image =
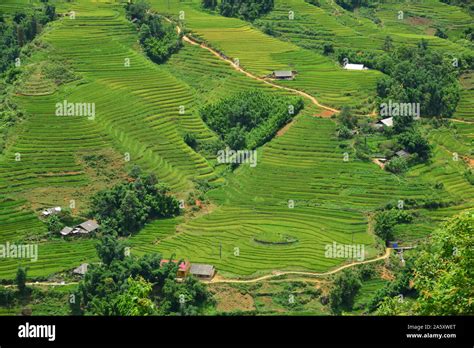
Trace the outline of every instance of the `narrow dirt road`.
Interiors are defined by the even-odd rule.
[[[270,80],[257,76],[245,70],[229,58],[223,57],[220,53],[206,45],[198,42],[186,35],[183,35],[182,39],[186,42],[193,45],[198,46],[202,48],[207,50],[220,59],[226,62],[231,65],[234,69],[244,74],[248,77],[262,82],[271,86],[275,88],[286,90],[290,92],[298,94],[304,97],[320,108],[330,111],[330,113],[326,113],[320,114],[324,117],[329,117],[336,113],[340,110],[319,103],[317,99],[311,95],[305,92],[296,89],[283,86],[274,83]],[[180,34],[182,30],[179,26],[176,26],[176,31]],[[162,17],[170,23],[174,23],[168,17]]]
[[[252,279],[236,279],[224,278],[217,276],[212,279],[209,283],[253,283],[265,280],[283,275],[294,275],[315,276],[319,277],[334,274],[344,269],[345,269],[363,264],[371,263],[386,259],[390,256],[392,248],[387,248],[384,255],[380,256],[376,258],[360,262],[354,262],[349,264],[343,265],[330,271],[321,273],[313,272],[286,271],[273,271],[272,274],[267,275]]]

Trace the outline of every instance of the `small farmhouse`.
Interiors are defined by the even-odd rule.
[[[69,227],[68,228],[67,226],[63,228],[60,232],[61,235],[66,236],[70,234],[73,230],[73,228]]]
[[[215,274],[215,270],[214,266],[206,264],[192,264],[189,272],[190,274],[195,276],[200,279],[205,280],[211,280]]]
[[[296,71],[274,71],[273,73],[268,76],[271,78],[282,80],[293,80],[296,74]]]
[[[95,220],[89,220],[80,224],[73,228],[69,227],[64,227],[60,232],[61,235],[66,236],[71,234],[74,235],[86,235],[96,231],[100,226],[99,226]]]
[[[349,63],[344,65],[344,69],[349,70],[369,70],[362,64],[351,64]]]

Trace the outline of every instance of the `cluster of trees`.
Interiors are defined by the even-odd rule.
[[[20,48],[35,38],[41,31],[44,25],[56,18],[55,6],[45,3],[42,9],[33,11],[23,12],[15,12],[9,22],[3,14],[0,14],[0,73],[4,72],[13,65],[20,52]]]
[[[142,175],[139,169],[134,171],[130,175],[135,179],[131,182],[124,183],[117,185],[112,188],[101,191],[92,197],[90,215],[96,218],[105,230],[111,230],[116,231],[121,235],[127,235],[141,229],[145,223],[152,219],[178,216],[180,212],[179,203],[173,196],[168,195],[169,189],[166,185],[159,183],[155,175],[153,174]]]
[[[393,50],[387,57],[392,57],[383,70],[388,75],[377,82],[377,93],[381,102],[391,100],[401,103],[420,103],[420,115],[431,117],[435,116],[446,117],[452,117],[460,98],[460,90],[458,80],[459,71],[453,61],[444,57],[441,53],[428,49],[426,41],[422,41],[418,47],[405,47]]]
[[[344,311],[351,311],[354,306],[354,300],[362,285],[362,282],[371,279],[375,273],[371,265],[363,265],[356,270],[351,269],[347,269],[337,273],[335,277],[329,293],[328,300],[329,307],[332,313],[339,316]]]
[[[215,10],[218,6],[219,13],[224,16],[229,17],[237,17],[246,20],[252,21],[264,14],[268,13],[273,9],[274,5],[274,0],[221,0],[219,7],[216,0],[202,0],[202,6],[208,9]]]
[[[233,150],[246,149],[255,149],[271,139],[281,127],[292,119],[304,106],[303,101],[297,97],[286,97],[265,93],[259,90],[252,90],[250,91],[240,92],[215,104],[211,104],[206,106],[200,110],[201,116],[211,129],[215,131],[225,143]]]
[[[337,131],[338,137],[341,139],[348,139],[352,137],[352,130],[356,128],[358,124],[358,120],[356,116],[351,113],[350,107],[344,106],[341,110],[337,117],[339,124]]]
[[[336,0],[336,3],[343,8],[347,10],[351,11],[357,8],[362,7],[366,7],[370,5],[372,1],[368,0]]]
[[[214,301],[204,284],[192,277],[187,277],[182,283],[175,280],[178,264],[171,262],[160,265],[161,256],[157,254],[148,254],[142,257],[125,256],[125,245],[113,235],[106,235],[100,241],[96,248],[102,263],[90,265],[86,274],[77,291],[74,295],[75,300],[70,303],[72,314],[77,315],[135,316],[180,314],[185,315],[198,315],[213,305]]]
[[[454,5],[468,8],[470,11],[474,11],[474,5],[471,0],[439,0],[442,2],[450,5]]]
[[[393,209],[385,210],[376,213],[375,218],[375,223],[374,230],[377,236],[378,236],[385,241],[393,240],[394,229],[397,224],[407,223],[411,223],[413,220],[413,216],[411,213],[401,209],[391,208]]]
[[[445,223],[431,235],[431,240],[417,249],[418,252],[411,257],[405,257],[406,264],[397,274],[396,279],[378,292],[370,304],[369,309],[381,315],[466,315],[474,313],[474,278],[473,274],[474,264],[474,219],[471,212],[466,212],[452,218]],[[414,301],[400,301],[393,297],[401,294],[410,295]]]
[[[27,287],[26,283],[27,277],[27,269],[22,266],[18,267],[16,275],[14,280],[14,284],[15,284],[17,288],[16,292],[14,289],[5,287],[0,285],[0,306],[9,307],[15,304],[16,301],[23,299],[29,294],[31,289]]]
[[[126,3],[126,12],[129,19],[134,21],[139,29],[139,40],[150,59],[159,64],[164,62],[174,53],[178,51],[182,46],[182,35],[177,33],[173,25],[164,21],[161,16],[151,13],[149,3],[144,0],[140,0],[135,3]]]
[[[55,7],[44,2],[42,10],[34,10],[23,12],[16,12],[10,18],[0,13],[0,152],[2,152],[6,141],[8,131],[23,115],[16,104],[10,96],[8,92],[20,73],[20,69],[15,66],[16,59],[19,58],[22,47],[34,39],[41,31],[44,25],[56,18]]]

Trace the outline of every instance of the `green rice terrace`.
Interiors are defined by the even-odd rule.
[[[395,240],[412,247],[425,239],[448,218],[474,209],[474,142],[473,42],[465,38],[466,29],[472,28],[473,16],[464,8],[433,0],[383,3],[375,8],[344,9],[338,1],[275,0],[273,9],[254,20],[224,16],[217,11],[204,8],[198,0],[150,0],[150,12],[167,18],[163,25],[181,29],[180,46],[162,63],[155,62],[145,50],[142,30],[127,16],[124,0],[49,0],[56,8],[57,18],[44,25],[43,31],[20,51],[21,64],[3,95],[21,116],[5,129],[0,156],[0,243],[38,243],[38,259],[0,258],[0,280],[12,281],[19,265],[28,266],[28,277],[45,281],[84,264],[97,262],[96,236],[65,237],[53,232],[41,212],[57,205],[69,214],[63,225],[72,226],[90,218],[91,198],[102,190],[135,180],[129,172],[138,166],[143,173],[152,173],[180,203],[180,214],[147,220],[137,231],[120,235],[135,256],[153,253],[215,266],[220,279],[250,280],[277,272],[327,273],[354,261],[348,258],[326,257],[326,245],[363,245],[365,261],[385,256],[386,243]],[[414,154],[402,133],[369,130],[380,118],[381,79],[394,78],[396,69],[376,69],[370,64],[391,50],[387,45],[415,50],[425,41],[432,55],[440,54],[442,62],[458,59],[463,70],[450,82],[459,84],[459,98],[442,98],[456,101],[450,116],[422,114],[411,133],[421,137],[429,144],[430,157],[420,160],[394,159],[401,150]],[[256,164],[229,165],[218,162],[215,149],[247,150],[240,134],[250,131],[239,123],[227,138],[209,126],[202,114],[206,108],[245,92],[257,90],[268,96],[302,103],[281,128],[269,133],[269,122],[260,123],[248,115],[254,133],[261,136],[263,145],[251,148]],[[94,103],[95,113],[89,117],[58,116],[58,104]],[[39,0],[1,0],[0,11],[7,18],[22,10],[42,6]],[[382,227],[380,215],[402,209],[393,227]],[[372,293],[387,282],[377,278],[364,285],[363,292]],[[348,56],[348,63],[365,64],[369,69],[346,70],[342,61]],[[281,79],[274,73],[280,71],[291,73],[291,78]],[[366,298],[360,294],[356,304],[366,305]],[[342,135],[353,118],[357,125]],[[447,37],[434,34],[439,27]],[[342,115],[350,109],[346,122]]]

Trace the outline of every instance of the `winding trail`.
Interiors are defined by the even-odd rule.
[[[345,269],[360,265],[365,264],[371,263],[386,259],[390,256],[392,248],[386,248],[385,254],[376,258],[360,262],[353,262],[349,264],[343,265],[332,270],[323,273],[311,272],[289,271],[273,271],[272,274],[267,275],[252,279],[237,279],[223,278],[216,275],[209,283],[253,283],[265,280],[284,275],[292,275],[315,276],[320,277],[334,274]]]
[[[257,76],[247,71],[230,59],[224,56],[214,49],[208,46],[203,43],[199,43],[187,35],[182,36],[183,41],[193,45],[198,46],[202,48],[207,50],[220,59],[226,62],[231,65],[234,69],[244,74],[248,77],[259,81],[269,85],[275,88],[282,89],[294,93],[298,94],[304,97],[309,100],[315,105],[323,109],[330,111],[330,113],[324,113],[319,116],[326,117],[331,117],[334,113],[338,113],[340,110],[319,103],[317,99],[313,96],[305,92],[296,89],[283,86],[277,84],[268,79]],[[177,24],[176,29],[179,35],[181,34],[182,30]],[[163,16],[166,21],[173,24],[172,20],[168,18]]]

